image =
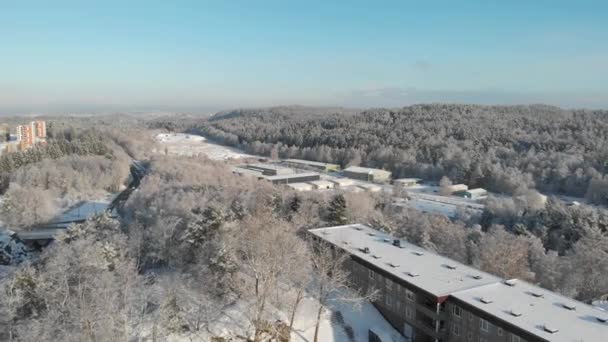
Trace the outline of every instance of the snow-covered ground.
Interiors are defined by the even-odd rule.
[[[353,309],[350,305],[336,302],[325,312],[320,326],[319,337],[319,341],[340,342],[367,341],[370,329],[376,333],[382,341],[389,342],[400,342],[405,340],[383,317],[371,303],[366,302],[358,309]],[[308,298],[303,301],[297,313],[298,317],[294,325],[296,331],[292,335],[292,341],[305,342],[313,341],[315,326],[316,311],[318,307],[317,303],[314,299]],[[342,314],[344,324],[333,318],[331,312],[339,312]],[[354,335],[349,336],[348,331],[350,326]]]
[[[352,305],[334,302],[323,312],[319,331],[319,342],[348,342],[367,341],[370,328],[385,342],[406,342],[405,338],[389,324],[371,303],[366,302],[354,309]],[[243,313],[246,309],[242,303],[237,302],[223,311],[221,317],[209,326],[208,332],[200,332],[196,334],[176,336],[171,336],[168,340],[174,342],[197,341],[207,341],[213,336],[246,336],[250,327],[246,317]],[[297,312],[291,342],[313,342],[318,304],[314,298],[307,297],[302,300]],[[286,322],[288,317],[285,313],[277,311],[272,319]]]
[[[85,220],[91,217],[96,215],[101,214],[106,210],[111,201],[115,195],[113,195],[110,197],[98,200],[88,201],[84,201],[80,203],[59,215],[49,223],[60,222],[81,220]]]
[[[213,160],[223,160],[249,158],[259,158],[256,156],[247,154],[240,150],[234,148],[221,145],[211,142],[202,136],[180,133],[161,133],[156,135],[156,139],[160,144],[160,150],[156,151],[158,153],[165,153],[184,156],[192,156],[203,155]]]

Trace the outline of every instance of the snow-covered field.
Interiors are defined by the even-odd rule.
[[[155,152],[186,156],[192,156],[203,155],[213,160],[241,159],[242,158],[257,158],[257,156],[247,154],[237,149],[213,143],[201,136],[189,134],[177,133],[161,133],[156,135],[156,139],[160,144],[160,150]]]

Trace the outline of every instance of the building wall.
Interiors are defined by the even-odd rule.
[[[46,125],[45,121],[34,121],[33,123],[34,129],[34,133],[35,137],[40,138],[46,138],[47,134],[46,131]]]
[[[386,182],[390,180],[391,176],[391,172],[382,170],[378,171],[375,171],[373,174],[373,181],[380,182]]]
[[[434,316],[436,308],[435,300],[413,288],[407,287],[374,270],[360,263],[355,259],[350,259],[346,266],[350,272],[352,284],[364,292],[376,291],[377,296],[374,304],[388,322],[405,336],[409,337],[413,337],[413,341],[420,342],[435,341],[435,338],[430,334],[434,334],[435,326],[438,322]],[[428,308],[422,303],[432,302],[433,309]]]
[[[272,180],[270,181],[274,184],[284,184],[297,183],[301,182],[303,183],[311,181],[319,180],[320,176],[319,175],[309,176],[297,176],[295,173],[293,177],[291,177]]]
[[[437,304],[437,299],[422,291],[400,281],[378,269],[374,270],[372,266],[360,261],[355,257],[351,257],[345,266],[350,273],[350,277],[352,284],[363,292],[376,291],[377,295],[376,299],[373,303],[380,312],[391,325],[405,336],[413,336],[413,341],[418,342],[436,341],[436,337],[442,342],[541,342],[539,339],[511,332],[515,330],[486,315],[467,309],[449,298],[442,304]],[[439,329],[439,335],[435,335],[435,324]]]
[[[355,172],[346,170],[342,172],[344,176],[349,178],[354,179],[366,181],[373,181],[373,176],[370,174],[366,172]]]

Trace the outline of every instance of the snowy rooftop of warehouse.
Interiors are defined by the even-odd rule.
[[[381,169],[372,168],[356,166],[351,166],[347,168],[343,171],[357,172],[358,173],[369,173],[371,174],[379,172],[386,173],[390,173],[390,171],[388,171]]]
[[[287,171],[293,171],[292,169],[287,167],[275,164],[265,163],[252,163],[254,164],[249,164],[243,167],[247,168],[251,168],[265,170]]]
[[[494,276],[428,251],[407,242],[401,240],[401,247],[392,246],[393,238],[376,230],[360,224],[314,229],[309,232],[333,244],[387,272],[437,297],[443,297],[454,292],[500,281],[500,278]],[[363,253],[362,248],[369,248],[369,254]]]
[[[328,166],[337,166],[337,164],[323,163],[324,162],[313,161],[298,159],[286,159],[285,162],[292,163],[309,165],[323,167],[330,165]]]
[[[280,175],[266,177],[267,180],[276,180],[287,179],[304,177],[321,176],[317,173],[311,172],[303,172],[301,173],[296,173]]]
[[[608,319],[608,312],[560,295],[522,281],[517,281],[500,282],[454,293],[450,296],[463,302],[543,339],[556,342],[603,341],[608,337],[608,323],[599,321]],[[545,330],[545,328],[558,330],[552,333]]]

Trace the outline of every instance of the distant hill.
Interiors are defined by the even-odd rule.
[[[303,116],[307,117],[314,116],[323,116],[335,114],[352,115],[359,113],[363,110],[358,109],[339,107],[311,107],[305,106],[293,105],[291,106],[285,106],[253,108],[248,108],[236,109],[218,112],[211,117],[210,121],[252,116],[259,117],[277,116],[284,117],[299,117]]]

